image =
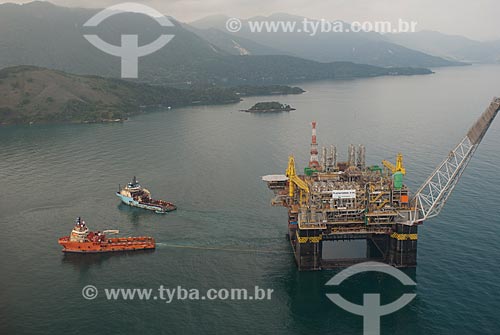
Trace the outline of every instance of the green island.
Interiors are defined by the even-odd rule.
[[[279,102],[274,101],[270,102],[259,102],[257,103],[249,109],[240,111],[249,112],[265,113],[268,112],[277,112],[292,111],[296,109],[294,107],[293,109],[290,105],[281,103]]]

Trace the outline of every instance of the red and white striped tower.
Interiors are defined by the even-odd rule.
[[[320,167],[318,155],[318,147],[316,137],[316,121],[312,121],[312,138],[310,154],[310,158],[309,167],[318,170],[320,169]]]

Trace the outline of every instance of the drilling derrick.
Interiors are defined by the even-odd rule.
[[[329,159],[327,155],[327,149],[326,147],[322,147],[321,164],[321,170],[323,171],[327,171],[328,165],[328,159]]]
[[[364,145],[359,145],[358,149],[357,162],[357,167],[362,170],[365,169],[365,149]]]
[[[356,149],[355,151],[355,146],[352,144],[349,145],[348,156],[348,165],[351,166],[355,166],[356,159],[355,155]]]
[[[269,175],[262,178],[275,194],[271,204],[288,207],[288,236],[299,270],[316,270],[347,266],[370,259],[388,263],[397,267],[412,267],[416,265],[417,253],[418,227],[426,220],[437,216],[445,204],[475,151],[500,109],[500,98],[495,98],[487,109],[473,125],[465,136],[422,185],[412,197],[404,181],[407,171],[403,163],[403,155],[398,152],[395,164],[382,160],[383,169],[378,165],[366,165],[365,156],[365,147],[350,145],[348,149],[347,161],[337,161],[337,154],[335,146],[331,146],[329,151],[323,146],[320,166],[318,156],[318,145],[316,141],[316,123],[312,122],[312,137],[309,166],[304,169],[304,175],[297,174],[294,157],[290,156],[286,175]],[[349,240],[366,240],[363,251],[367,257],[359,258],[338,257],[339,246]]]
[[[334,172],[336,168],[337,163],[336,158],[336,147],[333,145],[331,145],[329,150],[325,147],[323,147],[324,153],[322,154],[326,157],[325,162],[325,167],[323,171],[326,172]]]

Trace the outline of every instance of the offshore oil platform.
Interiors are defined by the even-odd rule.
[[[452,192],[463,172],[500,108],[500,98],[495,98],[459,143],[448,155],[415,193],[411,194],[404,182],[406,172],[401,154],[397,154],[396,165],[384,160],[381,167],[377,165],[367,166],[365,162],[365,146],[349,145],[347,161],[337,161],[337,151],[335,146],[323,147],[320,158],[316,136],[316,122],[312,122],[312,136],[309,165],[304,170],[304,174],[297,174],[293,155],[289,157],[288,166],[284,175],[270,175],[261,177],[275,194],[271,202],[275,206],[282,206],[288,208],[288,235],[299,270],[317,270],[347,266],[370,259],[387,263],[396,267],[414,267],[417,263],[418,226],[428,219],[438,215]],[[351,240],[366,240],[366,257],[358,258],[338,258],[324,255],[324,247],[332,250],[332,245]]]

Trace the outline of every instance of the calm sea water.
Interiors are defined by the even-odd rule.
[[[369,164],[379,164],[382,159],[394,160],[398,151],[404,152],[408,184],[415,189],[459,140],[495,95],[500,95],[500,66],[475,66],[437,70],[430,76],[390,77],[350,81],[301,83],[307,94],[275,98],[298,109],[291,113],[260,115],[237,112],[267,98],[254,97],[235,105],[186,108],[138,116],[123,124],[0,127],[0,224],[2,239],[0,246],[0,334],[197,334],[201,333],[296,334],[362,334],[362,318],[343,311],[328,300],[324,294],[333,290],[324,285],[336,271],[298,273],[286,240],[286,210],[269,206],[271,194],[260,180],[261,175],[284,172],[289,154],[294,152],[300,170],[307,162],[311,120],[317,120],[319,144],[336,144],[342,158],[346,158],[348,144],[365,143]],[[440,217],[428,221],[419,231],[418,269],[408,272],[417,282],[417,298],[403,310],[382,318],[382,334],[500,334],[499,305],[500,211],[498,192],[500,185],[500,119],[493,124]],[[107,301],[102,293],[92,302],[81,298],[82,287],[91,283],[98,288],[155,288],[159,286],[197,288],[274,288],[272,301],[175,301],[170,304],[159,301]],[[105,255],[63,255],[56,239],[69,233],[75,216],[82,215],[92,229],[119,229],[123,235],[153,235],[159,246],[154,252]],[[134,175],[157,196],[177,203],[179,210],[163,216],[120,205],[113,192]],[[392,279],[369,274],[355,277],[337,291],[359,304],[363,293],[382,292],[384,303],[399,297],[406,289]]]

